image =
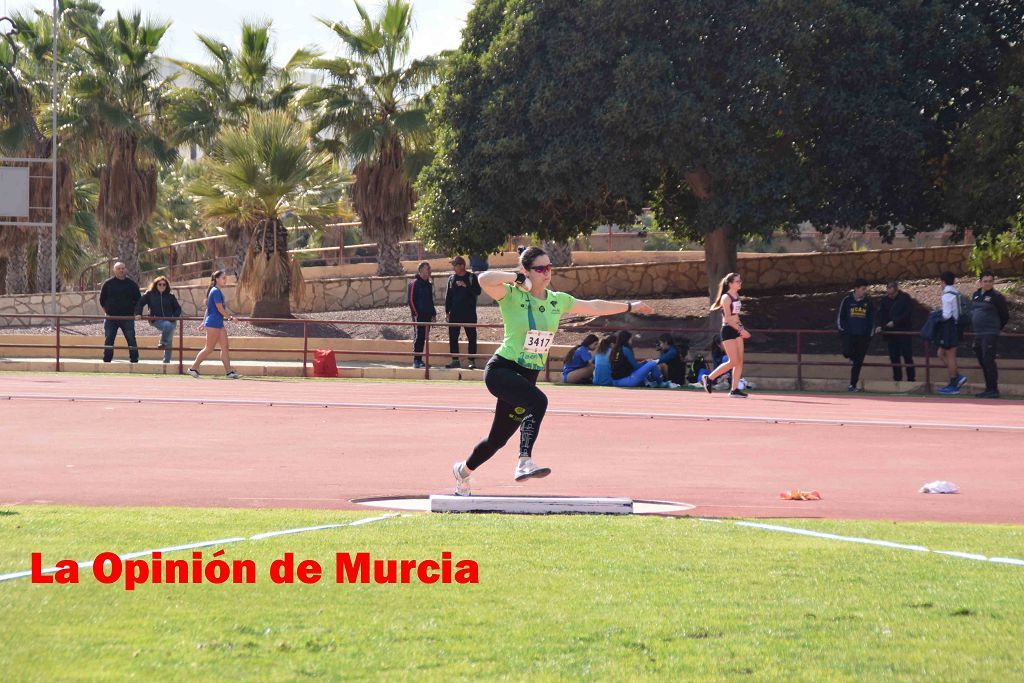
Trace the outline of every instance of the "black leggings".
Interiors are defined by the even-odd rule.
[[[495,355],[486,364],[484,378],[486,387],[498,400],[490,432],[486,439],[478,443],[465,463],[468,469],[475,470],[502,448],[516,431],[520,429],[520,457],[530,457],[548,404],[547,396],[535,386],[540,371],[527,369],[514,362]]]

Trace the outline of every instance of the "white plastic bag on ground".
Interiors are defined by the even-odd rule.
[[[957,485],[951,482],[939,480],[927,483],[922,486],[919,492],[923,493],[946,494],[958,494],[960,491]]]

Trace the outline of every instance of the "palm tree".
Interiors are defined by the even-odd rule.
[[[412,24],[411,3],[405,0],[387,0],[378,18],[371,18],[359,2],[354,2],[362,22],[354,27],[318,19],[342,39],[350,56],[316,61],[313,66],[323,70],[330,81],[326,86],[308,88],[301,102],[311,112],[314,130],[322,136],[321,145],[341,158],[351,158],[354,162],[353,202],[367,236],[378,243],[378,275],[402,275],[399,241],[410,235],[409,215],[417,199],[411,181],[429,158],[428,91],[436,77],[441,57],[433,57],[409,62],[408,58]]]
[[[51,14],[37,10],[30,14],[15,14],[9,19],[11,30],[0,43],[0,138],[0,153],[32,158],[49,158],[52,152],[51,103],[53,25]],[[34,242],[38,245],[35,289],[47,292],[50,288],[52,234],[48,229],[7,227],[0,232],[0,252],[8,255],[7,288],[8,293],[25,293],[32,290],[28,274],[28,249]],[[29,222],[50,222],[51,184],[49,163],[30,164],[30,205],[38,208],[30,211]],[[58,233],[71,219],[74,201],[74,182],[65,150],[57,161],[57,205],[56,226]],[[67,74],[72,68],[69,57],[72,41],[66,28],[58,36],[59,67],[58,88],[62,89]],[[85,17],[98,16],[99,6],[84,0],[64,0],[58,5],[61,14],[72,9]]]
[[[297,50],[283,67],[274,67],[271,22],[242,22],[241,45],[237,51],[213,37],[201,34],[197,36],[212,62],[207,65],[171,60],[187,73],[193,85],[179,88],[173,93],[171,106],[177,143],[195,145],[207,151],[224,126],[244,126],[250,112],[288,109],[306,86],[296,81],[297,71],[307,66],[321,54],[310,48]],[[236,249],[236,273],[241,275],[254,225],[228,221],[223,227]]]
[[[115,18],[98,26],[70,17],[80,35],[79,46],[82,56],[80,69],[69,82],[71,108],[66,126],[77,129],[89,128],[101,159],[97,216],[101,231],[108,242],[115,244],[119,258],[126,264],[129,276],[139,281],[138,231],[154,211],[157,199],[157,167],[171,162],[177,157],[161,115],[171,80],[160,77],[156,52],[169,24],[144,21],[138,12],[126,16],[118,12]]]
[[[322,222],[337,212],[337,203],[329,199],[341,181],[330,154],[311,150],[311,129],[285,112],[250,112],[246,124],[224,127],[201,164],[202,176],[189,187],[197,197],[206,219],[235,221],[255,226],[239,288],[240,300],[253,317],[291,317],[289,298],[297,304],[304,293],[300,266],[289,258],[284,218],[289,215],[305,223]]]

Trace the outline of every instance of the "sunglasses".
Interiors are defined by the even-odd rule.
[[[165,287],[167,286],[166,283],[162,282],[158,282],[157,285],[157,287]]]
[[[542,266],[535,266],[531,268],[534,272],[541,274],[546,274],[552,271],[552,265],[544,265]]]

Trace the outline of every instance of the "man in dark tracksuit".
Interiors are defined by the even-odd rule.
[[[408,290],[408,299],[413,322],[436,322],[436,310],[434,306],[434,300],[433,283],[431,277],[431,268],[428,262],[424,261],[418,265],[417,275],[410,284]],[[424,364],[421,356],[429,326],[422,325],[416,327],[414,347],[415,354],[413,368],[423,368]]]
[[[908,333],[911,329],[912,300],[909,294],[899,289],[899,282],[889,282],[887,289],[887,295],[880,300],[876,332],[882,332],[888,347],[894,381],[898,382],[902,381],[901,357],[907,368],[906,376],[909,382],[915,382],[915,369],[912,356],[912,334],[889,334],[893,332]]]
[[[994,273],[986,270],[980,274],[980,288],[972,295],[971,318],[972,328],[975,336],[973,346],[977,358],[982,368],[985,380],[985,391],[978,394],[978,398],[999,398],[998,373],[996,363],[996,343],[1001,330],[1008,323],[1009,317],[1008,305],[1004,296],[994,289]]]
[[[135,306],[141,297],[140,289],[137,283],[127,277],[125,264],[119,262],[114,265],[114,275],[103,283],[100,291],[99,304],[107,316],[128,317],[128,320],[104,320],[104,339],[103,362],[112,362],[115,340],[118,329],[122,331],[129,349],[130,362],[137,363],[139,358],[134,322]]]
[[[852,364],[849,388],[850,393],[860,391],[858,385],[861,368],[863,364],[874,328],[874,311],[872,303],[866,296],[868,284],[864,279],[856,279],[852,292],[845,297],[839,308],[837,318],[837,326],[842,339],[843,355],[851,360]]]
[[[482,291],[476,275],[466,271],[466,260],[461,256],[456,256],[451,262],[454,272],[448,279],[445,300],[445,308],[446,318],[449,323],[477,323],[477,299]],[[460,368],[459,345],[460,324],[449,325],[449,342],[452,359],[447,368]],[[474,370],[477,348],[477,331],[475,327],[465,327],[468,344],[469,368]]]

